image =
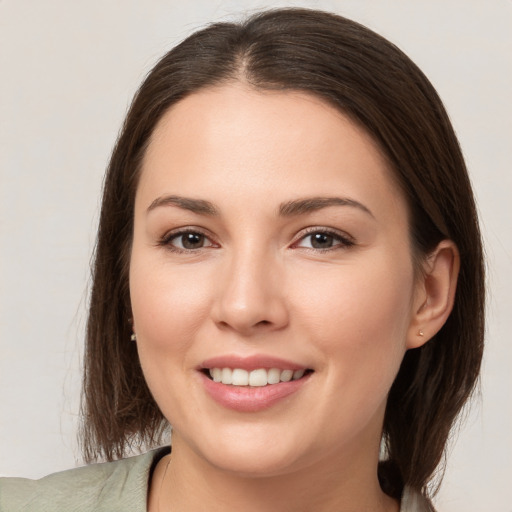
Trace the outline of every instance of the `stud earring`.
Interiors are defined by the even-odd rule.
[[[136,341],[137,339],[137,337],[135,333],[134,332],[131,336],[131,341]]]
[[[419,330],[418,335],[422,337],[423,335],[424,337],[424,332],[421,330]]]

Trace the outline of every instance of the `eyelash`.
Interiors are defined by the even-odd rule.
[[[216,246],[215,242],[212,242],[210,237],[207,234],[196,228],[184,228],[177,231],[173,231],[169,233],[167,233],[159,240],[158,245],[164,247],[173,252],[180,253],[189,253],[196,252],[201,249],[207,248],[211,247],[210,246],[194,249],[180,248],[172,245],[172,241],[184,236],[185,235],[198,235],[203,237],[211,242],[212,246]]]
[[[322,249],[311,247],[302,247],[304,249],[317,252],[326,252],[343,249],[346,249],[355,245],[355,240],[347,234],[332,229],[321,227],[312,227],[306,229],[300,236],[297,241],[291,245],[295,247],[300,247],[298,244],[307,238],[317,234],[329,236],[333,238],[333,242],[339,242],[330,247]]]
[[[173,252],[178,253],[192,253],[203,249],[212,247],[216,248],[219,245],[212,241],[210,237],[200,230],[192,228],[185,228],[167,233],[159,240],[158,245],[164,247]],[[317,252],[329,252],[335,250],[346,249],[355,245],[354,239],[348,235],[332,229],[319,227],[311,227],[301,234],[299,238],[291,244],[291,248],[301,248],[299,244],[307,238],[317,234],[321,235],[325,235],[333,238],[333,242],[339,242],[330,247],[326,248],[302,247],[305,250]],[[211,245],[201,247],[194,249],[181,248],[173,245],[172,241],[184,236],[185,235],[198,235],[210,241]]]

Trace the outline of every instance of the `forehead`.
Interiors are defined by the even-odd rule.
[[[242,206],[244,200],[252,200],[258,203],[290,199],[286,195],[302,196],[339,194],[355,196],[370,202],[377,208],[401,207],[405,213],[404,199],[393,178],[385,157],[371,136],[357,124],[325,101],[308,93],[292,91],[265,91],[255,90],[243,84],[233,83],[196,92],[172,106],[163,116],[154,131],[144,159],[138,195],[151,196],[166,193],[207,196],[213,200],[229,189],[229,196],[238,196]]]

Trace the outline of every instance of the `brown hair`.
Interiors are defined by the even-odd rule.
[[[278,9],[255,14],[242,23],[217,23],[198,31],[166,54],[148,75],[133,100],[106,173],[90,301],[84,374],[82,441],[86,460],[121,458],[129,446],[155,445],[167,425],[145,382],[131,336],[128,273],[133,224],[134,199],[142,159],[156,124],[170,106],[199,89],[237,79],[258,89],[303,90],[324,99],[364,127],[381,146],[410,207],[410,230],[416,259],[425,257],[442,239],[452,239],[460,250],[461,264],[454,310],[439,333],[421,348],[408,351],[389,394],[383,430],[387,459],[378,469],[382,487],[389,494],[398,498],[405,484],[424,492],[441,460],[450,430],[478,377],[483,345],[484,321],[484,276],[481,241],[471,186],[458,142],[443,105],[431,84],[413,62],[391,43],[359,24],[336,15],[307,9]]]

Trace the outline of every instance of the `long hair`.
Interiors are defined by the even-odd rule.
[[[107,169],[96,250],[87,332],[82,409],[83,417],[82,440],[86,460],[120,458],[130,446],[157,445],[167,424],[145,383],[134,343],[130,343],[131,317],[128,276],[133,226],[134,199],[142,160],[155,126],[170,106],[202,88],[239,80],[259,90],[305,91],[326,101],[364,128],[380,146],[407,201],[410,214],[410,232],[415,260],[421,260],[444,239],[452,239],[460,251],[461,265],[453,311],[437,335],[420,348],[408,351],[389,394],[383,428],[386,458],[379,467],[382,488],[391,496],[399,496],[405,484],[427,494],[426,486],[441,461],[451,427],[477,382],[483,347],[484,321],[484,273],[481,240],[471,185],[456,136],[444,108],[432,85],[415,64],[394,45],[358,23],[327,12],[293,8],[264,11],[240,23],[215,23],[193,34],[165,55],[149,73],[133,100]]]

